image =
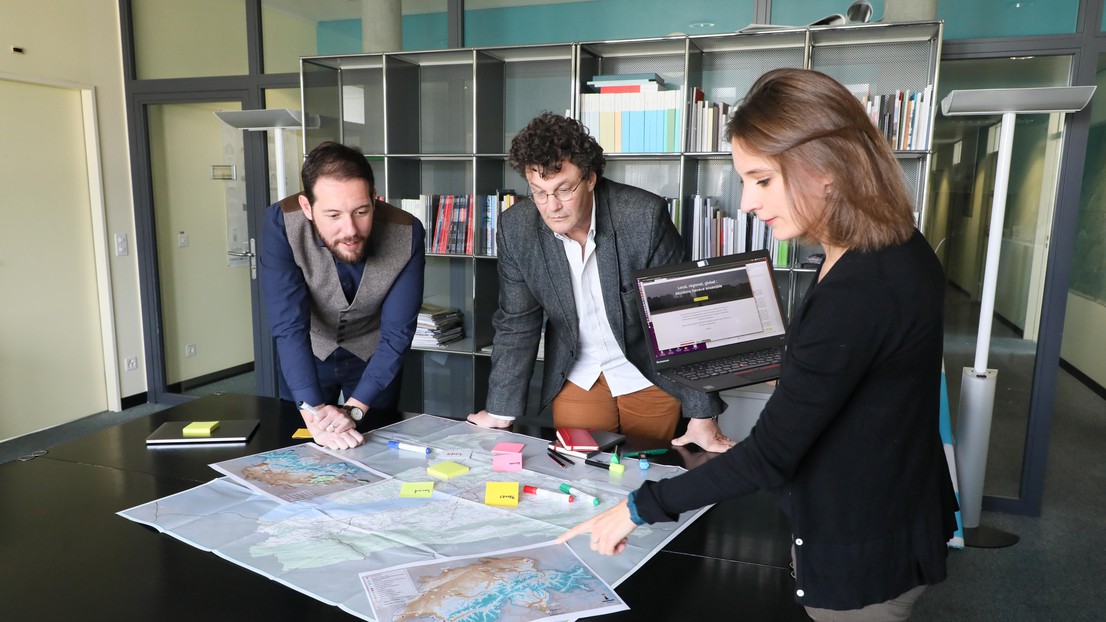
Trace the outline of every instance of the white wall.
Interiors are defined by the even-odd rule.
[[[110,257],[111,291],[115,309],[114,323],[119,355],[118,365],[122,397],[138,394],[146,390],[141,317],[134,223],[124,96],[118,9],[116,0],[0,0],[0,74],[32,81],[56,81],[85,85],[94,88],[100,146],[101,179],[108,236],[124,232],[130,241],[131,253],[126,257]],[[129,356],[138,357],[140,367],[135,371],[123,371],[122,359]],[[9,52],[9,46],[22,46],[26,53],[18,56]]]
[[[1069,293],[1068,297],[1061,354],[1062,358],[1093,380],[1100,386],[1106,386],[1106,331],[1106,307],[1102,304],[1079,295]]]

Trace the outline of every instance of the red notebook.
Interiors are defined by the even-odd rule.
[[[588,430],[577,428],[558,428],[556,432],[558,440],[563,447],[575,451],[585,452],[598,450],[598,445]]]

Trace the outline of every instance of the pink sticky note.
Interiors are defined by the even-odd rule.
[[[493,456],[493,460],[492,465],[493,471],[500,472],[509,472],[520,471],[522,467],[522,457],[520,453],[500,453]]]
[[[492,450],[493,454],[505,453],[520,454],[525,447],[525,443],[500,442]]]

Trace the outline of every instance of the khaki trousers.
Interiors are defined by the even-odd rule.
[[[681,414],[680,402],[654,385],[635,392],[614,397],[604,377],[601,373],[598,379],[591,389],[586,391],[571,382],[566,382],[552,403],[554,426],[559,427],[570,427],[605,430],[662,442],[666,444],[672,439]]]

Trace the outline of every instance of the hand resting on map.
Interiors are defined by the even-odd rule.
[[[558,537],[557,542],[563,543],[578,535],[590,534],[590,548],[602,555],[608,556],[620,554],[626,547],[628,536],[637,526],[632,522],[626,500],[622,500],[618,505],[575,526]]]
[[[313,414],[305,410],[300,411],[304,421],[315,442],[330,449],[341,450],[356,447],[364,443],[364,437],[355,428],[355,423],[345,410],[333,405],[325,405],[317,409],[318,414]]]

